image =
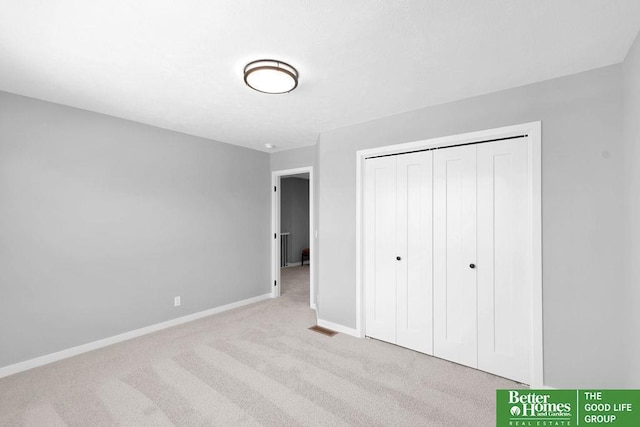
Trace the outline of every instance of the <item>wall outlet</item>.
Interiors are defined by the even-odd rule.
[[[180,306],[181,304],[181,298],[180,296],[176,296],[175,298],[174,296],[174,307]]]

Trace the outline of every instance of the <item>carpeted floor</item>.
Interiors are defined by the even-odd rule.
[[[463,425],[486,426],[495,425],[495,389],[500,388],[518,388],[518,384],[481,372],[374,340],[359,339],[342,334],[330,337],[308,330],[315,322],[315,314],[308,307],[308,266],[282,269],[282,297],[216,315],[18,374],[0,380],[0,426],[57,426],[146,425],[150,426],[265,425]]]

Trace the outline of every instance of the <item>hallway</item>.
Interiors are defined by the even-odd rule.
[[[281,268],[281,295],[297,303],[309,305],[310,291],[310,266],[306,263],[304,266]]]

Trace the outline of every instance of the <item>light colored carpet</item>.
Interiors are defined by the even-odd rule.
[[[315,315],[308,307],[308,266],[282,269],[282,298],[262,302],[172,328],[15,375],[0,380],[0,426],[59,426],[143,425],[156,426],[174,425],[195,426],[220,425],[463,425],[486,426],[495,425],[495,389],[516,388],[518,384],[481,372],[374,340],[358,339],[342,334],[330,337],[308,330],[315,322]]]

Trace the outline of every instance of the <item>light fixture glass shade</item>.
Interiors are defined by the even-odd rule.
[[[244,73],[244,80],[247,85],[253,89],[260,92],[272,94],[278,94],[290,92],[298,86],[298,73],[296,69],[288,64],[275,60],[258,60],[250,63],[245,66]]]

